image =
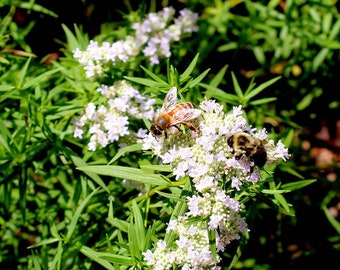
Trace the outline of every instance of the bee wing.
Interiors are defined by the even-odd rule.
[[[162,113],[167,112],[174,108],[176,105],[178,100],[177,99],[177,89],[176,87],[172,87],[168,92],[166,96],[165,97],[161,110]]]
[[[201,110],[195,109],[182,109],[178,111],[173,115],[173,120],[172,125],[179,125],[180,123],[189,121],[194,119],[200,116],[202,112]]]

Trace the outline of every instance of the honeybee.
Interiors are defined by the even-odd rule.
[[[180,130],[179,125],[184,125],[190,129],[190,130],[197,131],[196,127],[192,123],[188,122],[200,116],[201,112],[200,110],[196,109],[194,104],[190,102],[177,103],[177,87],[172,87],[169,91],[165,97],[162,107],[159,114],[155,118],[153,123],[150,128],[150,131],[154,137],[160,137],[164,133],[165,138],[167,138],[167,133],[172,126]]]
[[[232,148],[232,152],[237,160],[244,156],[248,158],[250,162],[250,172],[253,172],[255,166],[263,167],[267,161],[267,153],[263,143],[260,139],[256,138],[245,132],[239,132],[229,137],[227,141],[228,145]]]

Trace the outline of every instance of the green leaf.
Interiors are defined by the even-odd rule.
[[[177,202],[171,216],[170,220],[176,219],[180,216],[184,215],[187,209],[187,202],[186,200],[184,201],[182,200]],[[168,231],[165,236],[164,239],[166,243],[172,243],[177,236],[172,230],[170,231]],[[184,197],[186,197],[189,192],[191,192],[191,185],[190,181],[187,181],[183,188],[181,196]]]
[[[208,234],[210,250],[212,254],[213,258],[215,264],[217,264],[217,260],[216,245],[216,231],[214,230],[209,230],[208,228]]]
[[[155,171],[165,172],[169,172],[169,173],[173,172],[173,170],[170,165],[141,165],[140,168],[143,169]]]
[[[312,67],[313,72],[316,72],[319,67],[325,60],[327,56],[330,51],[330,49],[328,48],[322,48],[317,55],[313,58]]]
[[[35,248],[41,246],[46,245],[57,242],[61,240],[60,238],[48,238],[50,239],[45,239],[41,241],[40,242],[27,247],[29,249]]]
[[[180,75],[180,83],[187,81],[190,77],[190,76],[196,65],[198,60],[199,54],[198,52],[196,55],[185,71]]]
[[[192,88],[202,81],[203,79],[206,75],[207,75],[210,70],[211,69],[207,69],[196,78],[190,82],[189,87]]]
[[[80,250],[80,252],[92,260],[96,262],[107,269],[111,270],[115,270],[115,268],[105,259],[107,258],[103,258],[102,253],[94,251],[88,247],[84,246],[82,246]]]
[[[301,101],[297,104],[296,109],[297,107],[297,110],[301,111],[307,108],[311,103],[314,97],[314,94],[313,93],[309,93],[303,97]]]
[[[235,92],[237,96],[241,99],[243,99],[243,95],[244,96],[240,86],[234,73],[233,71],[231,74],[232,75],[232,79]]]
[[[39,257],[34,254],[30,255],[32,256],[28,256],[31,258],[33,262],[33,269],[31,270],[40,270],[42,269],[41,265],[39,261]]]
[[[26,62],[22,69],[20,70],[20,74],[19,79],[17,84],[18,88],[20,88],[21,89],[25,78],[27,73],[28,68],[31,60],[31,58],[29,58]]]
[[[90,258],[99,263],[102,262],[110,262],[115,263],[126,266],[130,265],[130,266],[134,264],[134,260],[130,257],[116,254],[107,252],[97,252],[86,246],[82,246],[80,250],[84,255]],[[100,264],[105,267],[107,268],[105,269],[114,269],[112,265],[110,264],[109,263],[106,267],[104,264]]]
[[[285,184],[282,185],[281,188],[286,191],[291,191],[295,190],[300,189],[311,184],[312,184],[317,181],[316,179],[312,179],[310,180],[305,180],[294,182],[289,183]]]
[[[289,192],[285,190],[276,190],[268,189],[264,189],[260,191],[265,194],[277,194]]]
[[[96,174],[91,172],[85,171],[83,172],[90,177],[93,180],[102,188],[108,193],[112,193],[110,191],[102,179]],[[71,154],[71,158],[76,167],[84,167],[88,165],[79,157],[72,155]]]
[[[135,227],[137,245],[139,249],[139,253],[142,250],[145,244],[145,238],[146,230],[145,232],[144,222],[141,211],[135,201],[132,201],[132,211],[134,223],[134,229]]]
[[[322,210],[324,211],[325,215],[327,218],[329,222],[337,232],[340,236],[340,224],[337,219],[333,217],[326,206],[322,206]]]
[[[79,43],[76,37],[68,27],[64,24],[61,25],[65,33],[66,38],[67,42],[67,43],[69,47],[68,49],[72,51],[76,49],[77,48],[81,49],[85,49]]]
[[[11,90],[15,89],[15,87],[11,85],[0,85],[0,91],[3,92],[11,91]]]
[[[267,97],[269,98],[264,98],[257,100],[255,100],[248,103],[252,105],[255,106],[256,106],[269,103],[277,100],[277,98],[273,97]]]
[[[227,102],[231,104],[237,105],[238,103],[238,97],[235,95],[226,93],[222,90],[218,88],[202,83],[199,84],[199,85],[207,90],[205,93],[208,99],[212,97],[218,100]]]
[[[141,255],[141,251],[139,248],[139,244],[140,244],[137,239],[138,239],[138,234],[134,225],[131,220],[131,222],[130,225],[128,229],[128,238],[130,254],[132,255],[132,257],[140,259]]]
[[[164,197],[177,202],[181,201],[182,202],[186,202],[185,198],[178,197],[180,196],[177,194],[172,194],[159,191],[156,191],[156,193],[163,197]]]
[[[126,154],[127,153],[134,152],[142,150],[142,143],[137,143],[139,144],[130,145],[123,148],[119,150],[113,158],[112,158],[108,164],[109,165],[116,161],[118,159],[122,156]]]
[[[28,1],[20,1],[15,4],[19,5],[17,6],[23,9],[27,9],[28,11],[33,10],[39,13],[42,13],[53,17],[58,18],[58,15],[52,11],[34,2]],[[32,4],[33,3],[35,4]]]
[[[169,182],[164,179],[161,175],[147,173],[140,169],[129,167],[119,166],[109,165],[111,166],[105,165],[97,165],[95,166],[86,166],[78,167],[79,170],[86,172],[90,172],[102,175],[110,176],[140,182],[145,184],[156,185],[161,185],[168,186]]]
[[[144,71],[146,73],[153,79],[154,79],[155,82],[158,82],[159,85],[163,85],[165,87],[169,86],[168,85],[168,83],[163,80],[157,75],[149,70],[142,66],[141,67]]]
[[[67,233],[66,237],[66,241],[69,241],[71,238],[74,232],[78,221],[83,210],[91,198],[96,194],[99,189],[100,188],[97,188],[88,196],[83,200],[72,217],[70,224],[69,224]]]
[[[225,66],[221,68],[219,72],[217,73],[209,84],[209,86],[214,87],[219,87],[217,86],[221,83],[225,76],[226,71],[228,67],[228,65],[225,65]]]
[[[33,79],[30,80],[24,84],[22,88],[25,89],[32,87],[47,79],[51,75],[60,71],[60,69],[54,69],[49,71],[48,71],[38,76]]]
[[[260,93],[271,85],[273,84],[281,78],[281,76],[280,76],[278,77],[277,77],[265,82],[253,89],[250,89],[245,92],[245,98],[249,100]]]
[[[258,46],[253,48],[253,52],[257,61],[259,61],[257,62],[263,66],[266,64],[266,60],[264,52],[262,47],[258,47]]]
[[[284,213],[286,214],[293,215],[293,213],[291,213],[290,208],[286,200],[281,194],[277,193],[275,193],[274,196],[277,202],[282,206],[285,211]]]
[[[58,270],[61,269],[61,265],[63,250],[63,245],[62,241],[59,241],[58,244],[58,246],[56,254],[54,258],[49,266],[49,269],[53,270],[56,269]]]
[[[336,39],[338,37],[340,29],[340,19],[338,19],[333,25],[329,35],[329,39],[332,40]]]
[[[219,46],[217,49],[217,51],[222,52],[228,51],[230,50],[234,50],[238,48],[239,46],[237,42],[230,42],[224,45]]]
[[[133,82],[150,87],[159,87],[159,83],[156,82],[152,80],[143,78],[137,77],[124,76],[124,78]]]

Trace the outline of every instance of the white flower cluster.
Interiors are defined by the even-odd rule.
[[[187,197],[187,211],[184,216],[170,222],[167,229],[175,232],[179,236],[175,246],[167,247],[163,240],[157,243],[154,251],[148,250],[144,255],[147,265],[157,269],[171,269],[172,265],[176,265],[184,269],[220,269],[217,265],[219,258],[214,261],[209,245],[208,230],[214,231],[216,236],[216,253],[224,251],[225,247],[231,241],[237,239],[248,230],[247,225],[241,215],[243,205],[234,198],[228,196],[239,190],[244,183],[256,183],[260,178],[259,170],[254,170],[252,163],[247,155],[236,159],[232,149],[228,144],[228,138],[239,132],[245,132],[261,141],[266,139],[267,135],[266,130],[257,131],[246,124],[246,120],[242,115],[242,110],[241,106],[233,108],[232,114],[224,114],[223,107],[212,100],[200,103],[202,111],[199,121],[198,132],[175,132],[168,134],[168,138],[155,138],[149,133],[143,140],[143,150],[150,150],[162,159],[163,163],[171,165],[176,179],[188,176],[192,179],[194,193],[191,197]],[[267,154],[267,163],[285,160],[289,157],[288,151],[280,141],[276,145],[272,139],[263,143]]]
[[[127,62],[131,58],[143,52],[144,56],[149,59],[151,64],[159,64],[159,57],[171,57],[170,47],[171,43],[179,40],[186,35],[198,30],[196,23],[198,15],[187,9],[180,10],[178,18],[174,18],[175,10],[171,7],[167,7],[157,13],[150,13],[142,22],[133,24],[131,29],[135,30],[135,36],[127,36],[125,40],[120,40],[113,43],[104,42],[100,47],[96,41],[91,41],[86,51],[82,51],[78,48],[73,51],[74,58],[78,60],[80,64],[84,66],[87,78],[100,78],[104,75],[105,67],[109,65],[116,65],[123,62]],[[175,21],[170,24],[171,20]]]
[[[96,150],[98,146],[105,147],[110,143],[117,141],[122,137],[128,135],[133,135],[138,138],[145,136],[146,130],[140,129],[135,135],[129,127],[129,120],[147,118],[148,120],[152,120],[154,116],[154,111],[153,106],[156,101],[150,97],[142,95],[126,81],[123,80],[115,82],[113,86],[102,85],[98,90],[104,97],[105,103],[101,105],[97,106],[93,103],[89,103],[81,117],[76,119],[74,125],[74,138],[83,138],[84,130],[87,129],[91,135],[89,144],[88,145],[89,150],[94,151]]]

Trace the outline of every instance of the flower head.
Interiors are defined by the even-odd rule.
[[[216,252],[224,251],[226,246],[232,241],[240,238],[242,234],[249,230],[242,214],[244,205],[229,194],[235,194],[242,189],[245,183],[256,183],[260,178],[259,170],[255,169],[253,156],[241,147],[236,154],[229,139],[240,133],[250,140],[256,142],[265,149],[268,157],[268,162],[274,162],[288,158],[288,151],[280,141],[276,145],[272,139],[265,143],[267,133],[264,129],[259,131],[247,125],[242,110],[242,106],[234,107],[230,113],[224,113],[222,106],[213,100],[205,100],[200,105],[202,112],[199,119],[197,133],[177,131],[169,134],[167,138],[160,138],[156,139],[149,134],[143,140],[143,149],[150,150],[161,159],[164,164],[171,164],[176,180],[186,177],[192,178],[193,188],[193,193],[187,197],[187,212],[176,220],[171,220],[166,231],[171,231],[177,235],[177,243],[166,251],[175,258],[174,263],[183,269],[219,269],[212,257],[209,243],[208,230],[216,232]],[[156,267],[158,261],[159,247],[154,252],[153,261],[148,260],[148,265]],[[145,256],[150,254],[149,250]],[[216,257],[218,263],[220,258]]]
[[[88,128],[88,133],[91,135],[89,145],[89,150],[94,151],[99,147],[104,147],[113,142],[118,141],[125,136],[132,136],[138,139],[145,136],[146,131],[133,131],[130,127],[130,121],[146,118],[150,120],[154,118],[154,111],[153,106],[156,101],[148,96],[142,95],[126,81],[117,81],[113,86],[102,85],[98,90],[105,98],[106,103],[97,106],[93,103],[88,104],[82,116],[76,119],[74,123],[74,137],[81,138],[83,137],[85,129]]]

